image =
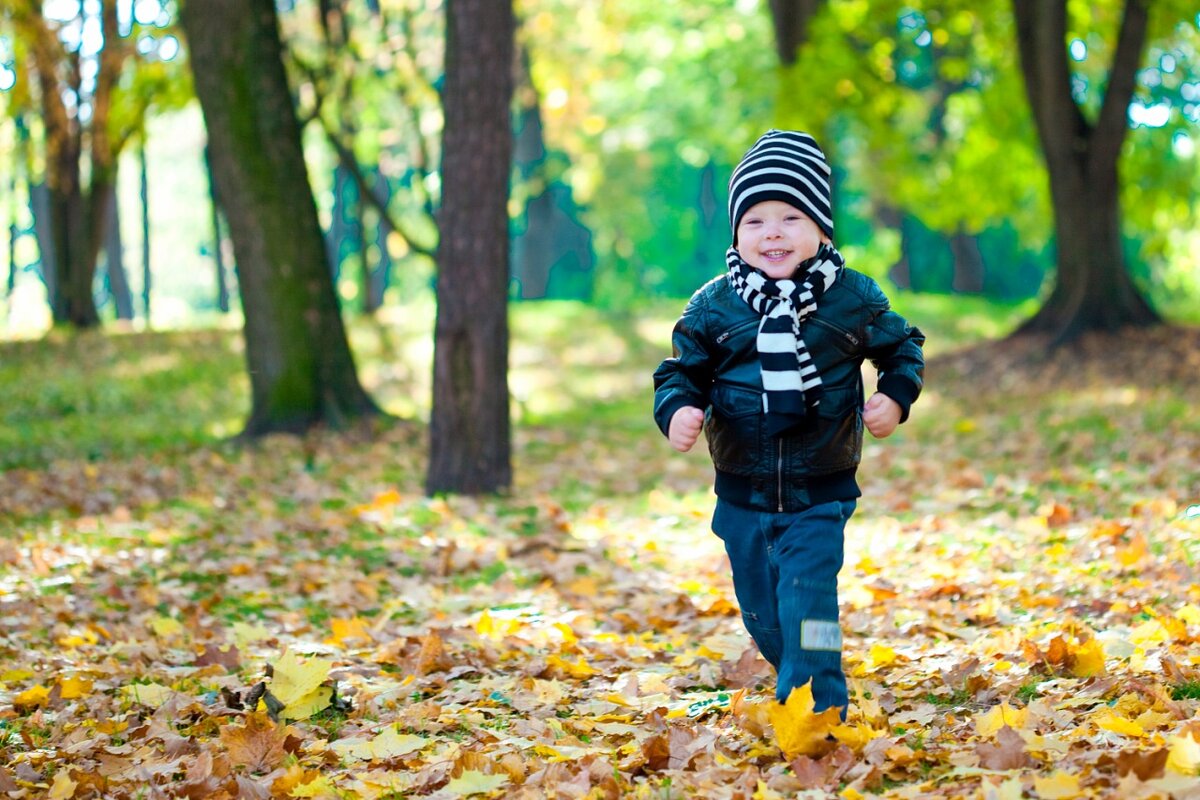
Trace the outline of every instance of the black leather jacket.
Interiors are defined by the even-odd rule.
[[[878,390],[895,400],[902,408],[902,422],[923,387],[923,334],[893,311],[875,280],[846,268],[821,299],[816,312],[805,320],[800,331],[823,381],[824,395],[813,418],[780,436],[769,436],[763,426],[761,373],[756,345],[759,317],[736,293],[724,274],[696,291],[673,329],[673,357],[663,361],[655,373],[655,420],[665,435],[674,412],[687,405],[706,410],[705,434],[716,471],[716,494],[740,505],[771,511],[797,511],[822,502],[852,499],[860,495],[855,476],[862,449],[864,392],[861,365],[868,358],[879,372]]]

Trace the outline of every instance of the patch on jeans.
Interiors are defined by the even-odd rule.
[[[801,648],[805,650],[840,652],[842,648],[842,635],[838,622],[823,620],[807,619],[802,621],[801,630]]]

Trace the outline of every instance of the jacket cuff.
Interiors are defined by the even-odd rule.
[[[900,421],[902,423],[908,419],[911,406],[916,400],[921,391],[920,387],[910,379],[900,374],[894,373],[890,373],[882,375],[878,382],[878,391],[893,399],[901,408],[902,414]]]

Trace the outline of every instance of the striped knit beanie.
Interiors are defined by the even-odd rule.
[[[747,210],[759,202],[774,200],[783,201],[804,212],[832,240],[834,230],[831,207],[830,176],[831,170],[820,147],[812,136],[803,132],[771,129],[761,136],[745,154],[733,173],[729,185],[729,213],[735,247],[737,243],[737,226]]]

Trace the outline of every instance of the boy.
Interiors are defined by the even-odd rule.
[[[747,151],[731,177],[729,207],[733,244],[726,253],[728,271],[704,285],[693,296],[673,330],[673,354],[655,370],[655,420],[674,448],[686,452],[694,445],[703,426],[714,466],[717,501],[711,528],[724,542],[745,627],[777,673],[776,699],[785,703],[792,689],[811,681],[816,712],[837,705],[845,719],[849,696],[841,663],[841,633],[838,620],[837,577],[843,562],[844,528],[861,494],[854,475],[861,457],[863,426],[876,437],[887,437],[906,418],[923,385],[923,334],[890,309],[888,301],[874,280],[847,268],[834,246],[828,163],[814,139],[806,133],[769,130]],[[861,363],[869,358],[879,372],[878,389],[865,403]]]

